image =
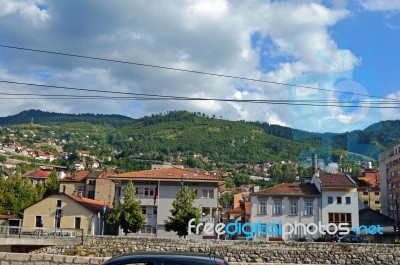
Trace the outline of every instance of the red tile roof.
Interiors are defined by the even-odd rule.
[[[276,186],[271,187],[255,193],[256,194],[265,194],[278,195],[282,194],[287,195],[317,195],[320,193],[319,192],[315,185],[310,183],[301,183],[297,182],[295,183],[285,183],[279,184]]]
[[[0,214],[0,219],[10,219],[19,218],[18,215],[4,215]]]
[[[70,178],[70,179],[80,181],[84,179],[89,175],[90,171],[86,170],[82,171],[79,171],[74,173]]]
[[[370,185],[374,187],[377,186],[379,186],[380,178],[380,174],[376,172],[370,171],[364,171],[361,178],[360,176],[358,179],[360,181],[366,182],[365,183]]]
[[[352,181],[350,177],[348,177],[345,173],[341,172],[340,172],[336,174],[321,174],[319,178],[320,178],[321,182],[323,187],[337,187],[335,186],[344,187],[356,187],[356,184]]]
[[[101,201],[94,200],[87,198],[74,195],[70,194],[64,194],[69,197],[83,206],[93,212],[98,213],[96,212],[101,212],[104,205],[106,205],[107,208],[107,212],[109,212],[109,210],[113,207],[107,206],[105,202]]]
[[[249,216],[251,215],[251,203],[247,201],[245,203],[245,214]],[[240,206],[228,212],[228,214],[241,214],[241,210]]]
[[[21,174],[21,178],[25,178],[42,179],[47,179],[49,176],[51,174],[47,171],[41,169],[37,170],[38,169],[33,169],[27,172],[22,175]]]
[[[194,172],[186,169],[172,168],[161,168],[163,169],[158,169],[139,171],[120,174],[112,175],[108,178],[115,178],[138,179],[178,179],[180,180],[183,175],[184,180],[200,180],[219,181],[223,181],[222,179],[216,176],[208,175]]]

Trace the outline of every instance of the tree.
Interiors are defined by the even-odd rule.
[[[226,187],[229,188],[233,188],[235,187],[235,183],[233,179],[230,177],[226,177],[225,179],[226,183]]]
[[[226,192],[222,194],[220,198],[220,202],[223,208],[230,208],[231,205],[232,207],[233,197],[231,192]]]
[[[164,221],[165,225],[165,230],[169,232],[170,231],[174,231],[180,237],[186,238],[188,234],[188,224],[190,220],[194,218],[195,220],[194,224],[196,225],[200,223],[201,219],[201,209],[193,205],[196,195],[195,190],[192,190],[187,187],[185,187],[177,193],[177,198],[173,202],[173,207],[170,212],[172,216],[169,216],[167,220]]]
[[[2,155],[0,155],[0,163],[5,163],[7,161],[7,157]]]
[[[49,176],[47,181],[45,185],[46,191],[45,190],[45,195],[48,195],[54,192],[58,192],[59,190],[59,182],[57,176],[57,174],[55,170],[53,170],[51,174]]]
[[[135,199],[135,188],[131,181],[129,181],[125,189],[124,194],[124,202],[121,204],[115,201],[113,208],[110,212],[107,218],[107,222],[114,225],[120,226],[125,234],[126,235],[129,233],[135,233],[139,231],[145,227],[145,216],[142,212],[142,209],[140,201]]]

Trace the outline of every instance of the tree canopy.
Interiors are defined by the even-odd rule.
[[[187,187],[185,187],[179,191],[176,198],[173,202],[173,207],[170,212],[171,214],[165,222],[165,231],[174,231],[180,237],[186,237],[188,234],[188,224],[190,220],[194,218],[196,221],[194,222],[195,226],[201,222],[201,208],[194,206],[194,201],[196,197],[195,190],[190,189]]]
[[[141,230],[145,225],[145,216],[142,212],[141,202],[135,198],[135,188],[132,182],[129,181],[124,191],[124,200],[122,204],[115,202],[113,208],[109,214],[107,218],[107,222],[111,224],[120,226],[125,234],[131,233],[135,233]]]

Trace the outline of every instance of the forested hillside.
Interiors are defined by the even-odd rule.
[[[178,155],[202,157],[193,161],[193,166],[201,166],[201,161],[208,160],[216,162],[241,163],[258,163],[264,161],[292,160],[296,161],[305,160],[314,152],[327,161],[334,160],[341,155],[351,160],[361,160],[376,159],[379,152],[400,142],[400,121],[386,121],[374,124],[363,130],[344,133],[340,134],[328,133],[323,134],[303,131],[282,126],[259,122],[231,121],[210,117],[201,113],[193,113],[185,111],[172,111],[167,113],[148,116],[138,119],[134,119],[119,115],[71,114],[52,113],[35,110],[28,110],[12,116],[0,118],[0,126],[11,126],[24,131],[35,131],[37,138],[49,137],[50,131],[53,137],[67,142],[63,148],[68,151],[79,149],[93,149],[92,152],[101,156],[105,156],[111,152],[117,153],[120,159],[139,157],[164,161],[169,160]],[[28,138],[23,141],[29,144],[32,139]]]

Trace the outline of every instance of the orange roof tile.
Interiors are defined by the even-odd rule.
[[[360,176],[358,179],[360,181],[362,181],[374,187],[377,186],[379,186],[380,178],[380,174],[376,172],[370,171],[364,171],[361,178]]]
[[[104,205],[106,205],[107,208],[107,212],[108,211],[113,207],[107,206],[105,202],[101,201],[99,201],[87,198],[74,195],[70,194],[64,194],[66,195],[75,201],[79,203],[86,208],[94,212],[101,212]]]
[[[220,181],[224,180],[216,176],[203,174],[194,172],[186,169],[172,168],[163,168],[161,169],[157,169],[131,172],[113,175],[109,176],[109,178],[116,178],[139,179],[181,179],[183,175],[184,180],[199,180]]]
[[[91,171],[85,170],[84,171],[80,171],[76,172],[70,177],[71,179],[80,181],[86,178],[90,172]]]
[[[317,195],[320,193],[319,192],[315,185],[310,183],[302,183],[296,182],[298,183],[283,183],[263,190],[255,193],[253,194],[269,194],[278,195],[282,194],[289,195]]]
[[[251,216],[251,203],[248,201],[246,201],[245,204],[245,214],[249,216],[250,214]],[[241,210],[240,206],[228,212],[230,214],[241,214]]]
[[[43,179],[47,179],[49,177],[50,173],[46,171],[41,169],[37,170],[38,169],[33,169],[27,172],[22,175],[21,174],[21,178],[26,178]]]
[[[18,215],[4,215],[0,214],[0,219],[11,219],[18,218]]]

